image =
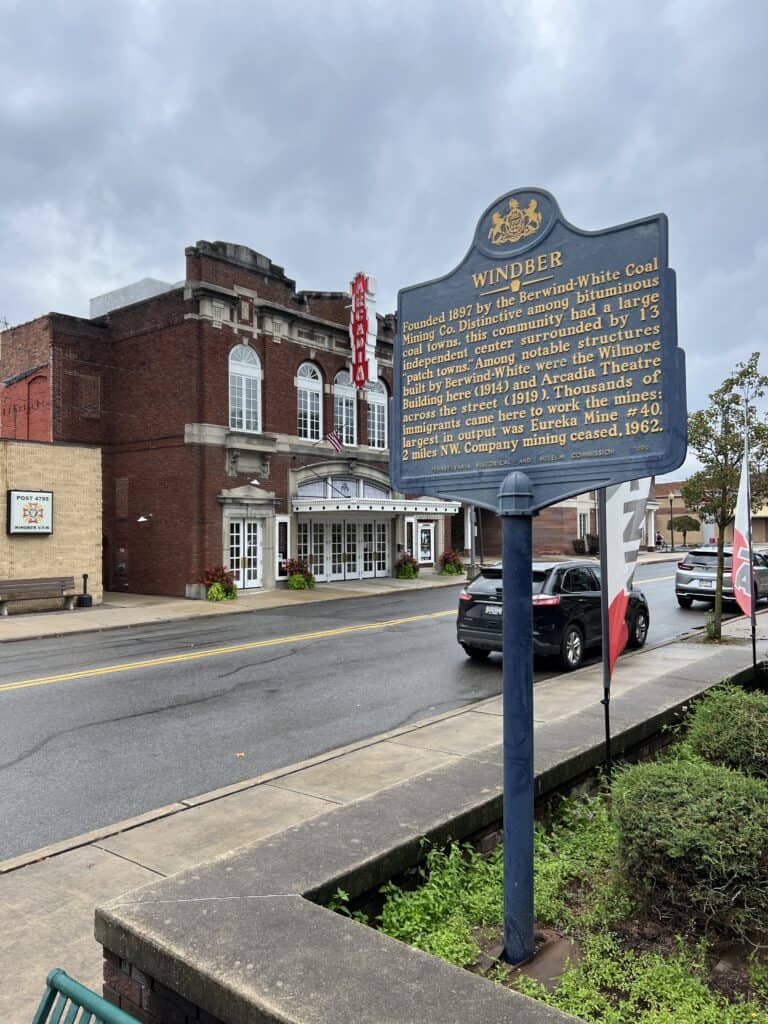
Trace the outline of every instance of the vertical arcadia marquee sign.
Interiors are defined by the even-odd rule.
[[[498,488],[511,469],[524,472],[533,487],[532,511],[590,489],[674,470],[684,461],[686,445],[684,355],[677,347],[675,274],[667,265],[667,220],[662,214],[598,232],[583,232],[565,221],[553,196],[539,188],[513,191],[490,206],[481,217],[471,249],[457,268],[443,278],[400,290],[394,379],[392,481],[402,491],[453,497],[498,510]]]
[[[520,962],[533,956],[533,751],[531,535],[532,516],[542,508],[579,493],[674,470],[684,462],[687,444],[684,353],[677,346],[675,273],[667,264],[667,219],[661,214],[596,232],[584,232],[565,221],[552,194],[533,187],[510,192],[489,206],[480,218],[471,247],[461,263],[446,276],[399,291],[392,416],[391,478],[400,491],[462,500],[500,513],[503,524],[504,729],[504,950],[507,961]]]

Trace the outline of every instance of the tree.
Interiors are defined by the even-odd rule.
[[[765,469],[768,458],[768,422],[765,416],[759,417],[753,400],[763,397],[768,389],[768,378],[758,371],[759,353],[753,353],[746,362],[737,364],[735,369],[709,397],[709,407],[690,414],[688,424],[688,442],[703,468],[691,476],[682,488],[682,495],[687,507],[705,519],[713,521],[717,527],[717,577],[714,614],[714,638],[721,639],[724,529],[733,521],[744,449],[745,421],[748,417],[752,500],[752,511],[758,511],[768,496],[768,474]]]
[[[687,532],[693,532],[698,530],[701,524],[696,518],[686,514],[673,517],[668,524],[671,531],[679,532],[683,534],[683,546],[686,546],[686,538]]]

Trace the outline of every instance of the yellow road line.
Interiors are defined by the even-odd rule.
[[[0,692],[46,685],[88,677],[95,677],[177,663],[193,661],[217,656],[267,647],[313,640],[359,632],[393,627],[399,625],[443,617],[456,614],[455,610],[418,615],[306,633],[222,647],[196,652],[186,653],[71,672],[8,683],[0,684]]]

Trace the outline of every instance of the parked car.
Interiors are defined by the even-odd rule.
[[[557,656],[564,670],[573,670],[581,665],[587,649],[599,646],[602,639],[601,604],[599,566],[592,562],[572,560],[565,562],[534,562],[532,566],[533,582],[533,646],[535,656]],[[457,640],[469,657],[479,661],[485,660],[492,651],[501,651],[503,642],[502,617],[502,565],[482,566],[480,573],[459,595],[457,626]],[[629,633],[628,646],[637,648],[645,645],[650,619],[647,601],[641,591],[632,590],[626,617]]]
[[[716,590],[717,562],[717,548],[713,544],[691,550],[685,556],[682,561],[678,562],[675,580],[675,591],[678,603],[682,608],[690,608],[694,600],[713,602]],[[754,583],[756,601],[768,596],[768,560],[764,554],[753,551]],[[724,547],[724,554],[722,600],[730,602],[734,601],[732,577],[732,547]]]

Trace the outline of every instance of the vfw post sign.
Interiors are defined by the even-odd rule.
[[[583,231],[566,222],[552,194],[535,188],[511,191],[490,205],[481,217],[468,253],[455,269],[441,278],[399,291],[390,476],[400,491],[462,500],[497,511],[503,518],[503,572],[504,952],[511,963],[533,956],[533,758],[531,522],[537,510],[579,493],[674,470],[683,463],[687,442],[684,355],[677,345],[675,275],[667,263],[667,220],[662,214],[596,232]]]

